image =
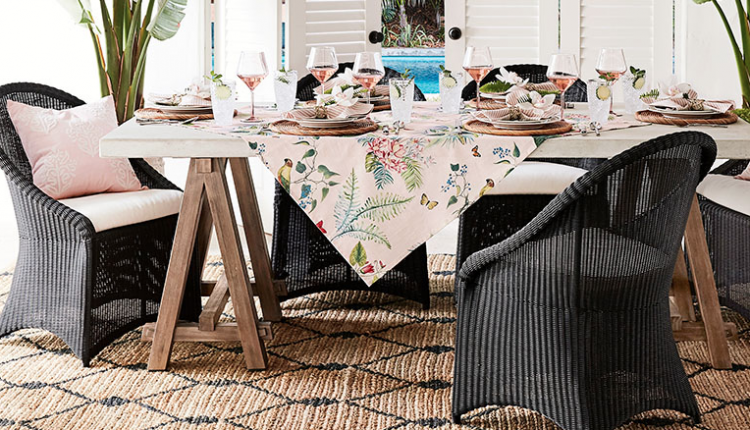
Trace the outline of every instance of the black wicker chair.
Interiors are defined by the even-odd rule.
[[[299,79],[297,87],[297,98],[301,101],[309,101],[315,99],[314,89],[320,85],[316,78],[310,74],[309,74]],[[384,76],[378,84],[387,84],[390,79],[400,77],[400,72],[390,68],[386,67]],[[415,86],[414,95],[414,101],[426,101],[426,98],[419,88]],[[344,73],[346,68],[353,69],[354,65],[351,61],[346,63],[341,63],[337,72],[337,74]]]
[[[45,194],[33,184],[30,164],[7,111],[7,101],[11,100],[50,109],[66,109],[85,104],[80,99],[61,91],[41,84],[16,83],[0,86],[0,165],[7,179],[17,219],[20,239],[19,255],[9,296],[0,316],[0,337],[24,328],[36,328],[48,330],[62,339],[86,366],[95,355],[111,342],[128,331],[156,318],[176,225],[176,215],[134,225],[97,232],[88,218]],[[196,321],[200,310],[200,265],[196,262],[191,269],[190,284],[182,310],[182,318]],[[153,189],[178,189],[142,160],[134,159],[131,163],[141,183]]]
[[[285,279],[288,295],[283,300],[318,292],[341,290],[363,290],[381,292],[401,297],[421,303],[425,309],[429,308],[430,298],[426,245],[420,246],[395,267],[369,288],[351,268],[347,262],[277,182],[275,200],[275,211],[272,254],[272,263],[275,279]],[[320,84],[312,75],[308,75],[299,80],[297,96],[301,101],[313,100],[315,96],[313,90]],[[399,72],[386,67],[386,74],[380,83],[387,83],[389,79],[400,76]],[[419,89],[415,87],[414,101],[424,101],[425,97]],[[343,73],[347,67],[352,68],[354,63],[341,63],[337,73]]]
[[[750,251],[750,216],[736,211],[715,202],[701,194],[701,187],[699,187],[698,199],[700,204],[711,259],[720,300],[721,304],[734,310],[750,320]],[[749,160],[731,160],[710,172],[714,175],[737,176],[747,167]],[[748,199],[748,195],[738,195],[736,199]],[[706,180],[711,180],[711,175]]]
[[[459,423],[461,414],[486,405],[513,405],[537,410],[565,429],[613,429],[637,414],[652,409],[674,409],[700,420],[699,409],[675,346],[670,324],[669,291],[675,263],[695,188],[709,170],[717,152],[714,141],[704,133],[686,132],[659,137],[616,156],[578,180],[546,206],[535,219],[506,241],[471,255],[460,270],[453,404],[453,420]]]

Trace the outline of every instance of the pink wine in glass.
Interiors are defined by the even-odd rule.
[[[317,66],[309,69],[310,73],[322,84],[326,82],[329,79],[337,72],[338,68],[334,66]]]
[[[608,71],[596,69],[597,73],[601,76],[607,76],[606,80],[607,80],[613,83],[619,80],[620,78],[624,73],[624,71]]]
[[[359,73],[354,75],[354,77],[358,83],[367,89],[372,90],[382,78],[383,75],[379,73]]]
[[[562,93],[566,91],[569,87],[573,85],[578,78],[575,76],[565,75],[561,75],[552,75],[548,77],[548,78]]]
[[[240,75],[238,76],[251,91],[254,91],[257,87],[263,80],[265,77],[265,75]]]
[[[481,66],[479,67],[474,67],[464,68],[467,72],[477,84],[494,68],[491,66]]]

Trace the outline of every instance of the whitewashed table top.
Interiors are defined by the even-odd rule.
[[[179,158],[239,157],[254,156],[247,144],[242,139],[177,126],[159,125],[139,126],[134,120],[130,120],[100,140],[100,155],[105,157],[143,158],[150,157]],[[584,136],[579,133],[547,140],[527,158],[608,158],[650,139],[663,135],[688,130],[705,132],[715,139],[718,149],[717,159],[750,159],[750,124],[741,120],[727,128],[707,127],[692,127],[682,128],[673,126],[655,125],[620,130],[608,131],[598,137],[591,133]],[[585,104],[576,104],[575,111],[586,113]],[[263,141],[264,137],[258,135],[258,142]],[[634,117],[626,115],[627,120]]]

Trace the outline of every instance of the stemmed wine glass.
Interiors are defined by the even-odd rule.
[[[385,74],[385,71],[380,53],[374,52],[363,52],[357,54],[355,58],[353,74],[356,81],[365,88],[367,89],[367,94],[366,98],[368,105],[370,102],[370,92],[382,78]]]
[[[325,46],[321,47],[312,47],[308,58],[307,69],[319,82],[321,86],[337,72],[338,68],[338,63],[336,53],[334,48],[329,46]]]
[[[487,47],[479,47],[469,46],[466,50],[463,62],[463,69],[473,78],[476,83],[476,105],[477,110],[480,110],[480,99],[479,92],[480,82],[493,68],[493,64],[490,49]]]
[[[627,70],[627,65],[623,50],[616,48],[603,48],[600,52],[596,66],[596,70],[599,75],[604,77],[613,86]],[[610,104],[610,113],[613,113],[613,95]]]
[[[254,101],[254,91],[267,75],[268,71],[264,53],[256,51],[244,51],[241,53],[237,73],[238,78],[243,81],[250,90],[251,94],[251,113],[250,118],[242,121],[246,123],[255,123],[260,121],[254,115],[255,110]]]
[[[547,72],[547,77],[561,92],[561,121],[565,120],[564,114],[565,104],[565,91],[576,82],[579,77],[579,68],[576,56],[572,54],[558,53],[551,56]]]

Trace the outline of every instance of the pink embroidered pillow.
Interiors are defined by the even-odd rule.
[[[750,181],[750,164],[748,164],[747,168],[741,173],[739,173],[741,174],[735,177],[738,179],[740,179]]]
[[[9,100],[7,104],[8,111],[31,165],[34,184],[53,199],[60,199],[107,192],[121,192],[145,189],[140,183],[127,159],[108,159],[99,157],[99,139],[118,127],[113,97],[109,96],[96,102],[65,110],[48,109],[31,106]]]

